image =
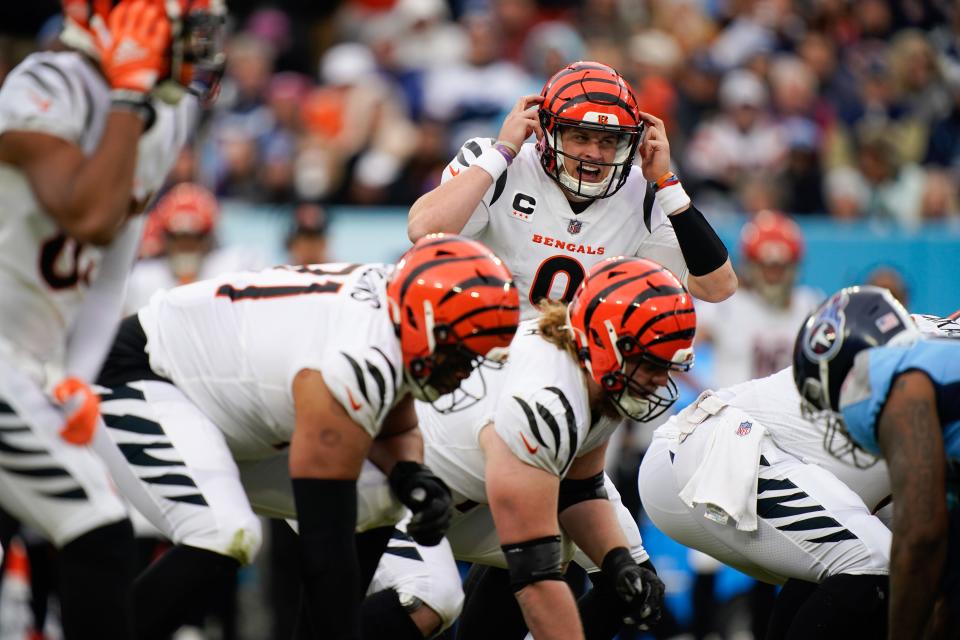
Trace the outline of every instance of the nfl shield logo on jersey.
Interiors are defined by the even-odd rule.
[[[749,434],[752,428],[752,423],[748,421],[742,421],[736,431],[736,435],[741,436],[745,436]]]
[[[567,229],[568,233],[572,234],[577,234],[581,231],[582,225],[582,221],[575,219],[571,219],[568,224]]]

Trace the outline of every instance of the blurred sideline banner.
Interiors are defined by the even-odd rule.
[[[911,311],[945,315],[960,308],[960,223],[933,223],[916,230],[905,230],[891,225],[866,222],[840,223],[825,217],[798,217],[797,221],[804,232],[807,249],[799,277],[800,283],[817,287],[827,295],[844,286],[863,283],[875,268],[887,265],[903,275],[910,294]],[[393,262],[409,245],[406,232],[406,210],[399,208],[370,208],[332,207],[329,234],[331,260],[351,262]],[[277,264],[286,262],[284,240],[289,228],[291,209],[282,207],[259,207],[225,201],[218,235],[223,245],[239,244],[257,247]],[[736,262],[739,257],[739,233],[743,217],[718,217],[710,219]]]

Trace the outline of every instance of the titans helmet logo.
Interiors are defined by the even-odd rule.
[[[848,297],[841,292],[834,295],[815,317],[809,321],[806,328],[803,341],[803,349],[806,356],[809,360],[816,362],[828,361],[832,359],[840,349],[845,319],[844,309],[848,302]]]

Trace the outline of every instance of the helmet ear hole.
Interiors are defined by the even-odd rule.
[[[414,330],[418,330],[418,326],[415,315],[413,310],[410,306],[406,306],[405,309],[406,311],[407,321]]]
[[[623,386],[621,381],[614,373],[604,375],[601,379],[602,388],[606,391],[619,391]]]
[[[633,355],[639,351],[639,346],[635,338],[631,336],[625,336],[618,341],[618,347],[623,355],[627,356],[629,355]]]

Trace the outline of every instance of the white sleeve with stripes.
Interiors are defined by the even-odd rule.
[[[493,140],[489,138],[478,138],[467,140],[456,155],[445,168],[441,177],[441,184],[445,183],[459,175],[464,170],[471,166],[478,156],[493,145]],[[490,217],[488,204],[492,197],[495,185],[492,183],[460,233],[466,237],[477,238],[487,226]]]
[[[63,69],[56,58],[48,55],[35,55],[28,58],[11,72],[0,89],[0,132],[12,130],[33,131],[53,135],[78,144],[84,132],[87,112],[91,107],[90,100],[83,97],[84,88],[81,79],[70,70]]]
[[[372,438],[378,435],[384,418],[389,412],[397,399],[402,380],[401,369],[378,347],[369,347],[365,349],[353,349],[349,351],[333,348],[324,359],[321,369],[326,386],[351,418],[363,427]]]
[[[504,393],[499,400],[494,422],[496,431],[518,458],[526,463],[562,478],[566,473],[577,454],[579,439],[575,412],[566,393],[558,387],[548,386],[523,394]]]

